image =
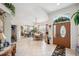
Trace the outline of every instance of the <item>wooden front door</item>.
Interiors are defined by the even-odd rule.
[[[52,33],[56,35],[54,37],[53,35],[53,40],[54,38],[53,43],[54,44],[61,45],[67,47],[65,48],[70,48],[70,22],[67,22],[63,23],[58,23],[53,25],[57,27],[54,27],[57,29],[53,30],[57,32],[55,34],[54,32]],[[65,28],[65,32],[60,28],[64,27]],[[66,34],[61,34],[61,30],[65,33]]]

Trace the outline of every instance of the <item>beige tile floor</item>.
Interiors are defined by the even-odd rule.
[[[49,45],[47,44],[43,41],[34,41],[33,38],[21,38],[23,39],[19,39],[17,42],[16,55],[17,56],[51,56],[53,52],[56,47],[56,45],[51,44]],[[71,56],[75,55],[74,51],[70,49],[66,48],[66,54],[67,56]]]
[[[66,56],[75,56],[76,54],[76,52],[72,49],[70,49],[66,48]]]

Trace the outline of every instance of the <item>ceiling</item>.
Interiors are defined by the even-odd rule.
[[[49,13],[53,11],[55,11],[59,9],[64,8],[68,6],[72,5],[72,3],[48,3],[46,4],[38,4],[38,6],[39,6],[45,10]]]
[[[33,24],[35,21],[36,19],[38,23],[45,22],[49,20],[48,13],[55,11],[59,9],[64,8],[68,6],[72,5],[72,3],[63,3],[59,4],[55,3],[14,3],[16,10],[16,17],[15,15],[16,22],[15,19],[13,23],[16,23],[17,22],[21,24]]]
[[[31,7],[32,8],[39,7],[43,9],[44,10],[49,13],[50,12],[55,11],[59,9],[64,8],[68,6],[72,5],[72,3],[17,3],[13,5],[20,7],[24,7],[25,8],[26,6],[27,9]]]

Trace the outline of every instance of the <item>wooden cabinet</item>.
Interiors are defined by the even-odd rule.
[[[1,51],[0,52],[0,56],[15,56],[16,50],[16,44],[15,43],[10,46],[6,47]]]
[[[12,44],[12,56],[15,56],[16,50],[16,44]]]

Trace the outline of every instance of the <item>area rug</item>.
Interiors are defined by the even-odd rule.
[[[53,53],[52,52],[52,56],[65,56],[65,47],[64,46],[60,46],[58,45],[55,49]]]

